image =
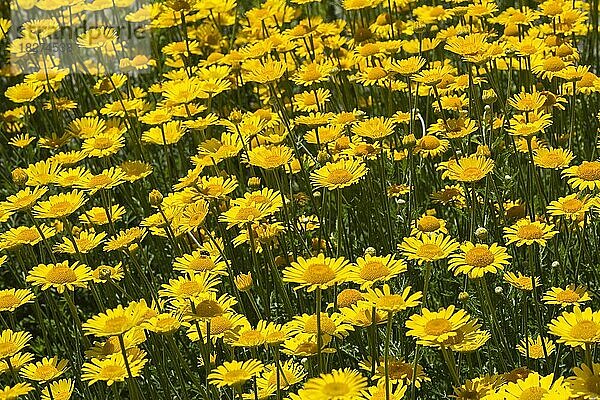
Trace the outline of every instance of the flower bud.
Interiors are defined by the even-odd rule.
[[[464,292],[460,292],[458,296],[459,301],[464,302],[468,301],[470,297],[469,293],[462,291]]]
[[[15,168],[11,173],[12,179],[15,184],[19,186],[24,186],[28,180],[28,176],[25,170],[21,168]]]
[[[496,286],[494,290],[495,293],[499,295],[503,293],[503,288],[500,286]]]
[[[375,256],[376,254],[376,249],[372,247],[369,247],[365,249],[365,257],[366,255]]]
[[[559,268],[560,266],[560,262],[558,261],[553,261],[551,265],[553,269],[554,268]]]
[[[246,292],[250,290],[253,286],[253,280],[251,275],[251,271],[247,274],[240,274],[236,276],[234,280],[236,286],[238,290],[242,292]]]
[[[153,189],[149,194],[149,201],[150,205],[154,207],[158,207],[162,203],[163,197],[163,196],[159,190],[155,189]]]
[[[488,237],[488,231],[487,229],[483,227],[480,227],[476,229],[475,233],[476,237],[480,240],[486,240]]]
[[[491,105],[497,101],[498,97],[496,93],[493,89],[488,89],[483,91],[482,98],[483,102],[487,105]]]
[[[260,177],[250,177],[248,180],[248,186],[253,189],[257,189],[259,188],[261,184],[261,180]]]

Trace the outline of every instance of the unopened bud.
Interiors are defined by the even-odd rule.
[[[150,205],[154,207],[158,207],[162,203],[163,197],[163,196],[159,190],[155,189],[153,189],[149,194],[149,201]]]
[[[250,177],[248,180],[248,186],[253,189],[256,189],[260,187],[261,181],[260,177]]]
[[[464,292],[460,292],[458,296],[459,301],[464,302],[468,301],[470,297],[469,293],[462,291]]]
[[[253,286],[253,280],[250,272],[247,274],[240,274],[235,277],[235,284],[238,290],[242,292],[245,292],[250,290]]]
[[[485,104],[488,105],[495,103],[497,101],[498,97],[495,91],[491,89],[487,89],[489,90],[484,90],[482,95],[482,99]]]
[[[503,293],[503,288],[501,286],[497,286],[496,288],[495,286],[494,292],[499,295]]]
[[[24,169],[20,168],[15,168],[11,173],[12,179],[15,184],[19,186],[24,186],[28,180],[28,176]]]
[[[486,240],[488,236],[488,231],[487,229],[483,227],[480,227],[476,229],[475,233],[476,237],[480,240]]]
[[[551,265],[553,269],[554,268],[559,268],[560,266],[560,262],[558,261],[553,261]]]
[[[376,254],[376,249],[372,247],[367,247],[365,250],[365,255],[375,256]]]

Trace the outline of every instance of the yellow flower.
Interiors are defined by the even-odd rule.
[[[30,82],[25,83],[20,83],[10,87],[6,89],[5,96],[12,101],[16,103],[25,103],[33,101],[43,93],[43,87],[37,84]]]
[[[89,381],[89,386],[100,381],[104,381],[109,387],[116,382],[123,382],[128,376],[128,372],[124,357],[121,353],[116,353],[104,359],[100,359],[94,358],[89,362],[84,363],[81,370],[82,374],[81,377],[83,381]],[[136,377],[140,376],[142,370],[148,359],[144,358],[145,353],[141,352],[135,356],[127,355],[127,360],[132,377]]]
[[[577,287],[572,284],[563,289],[564,288],[553,287],[545,293],[542,299],[546,304],[555,304],[563,307],[574,306],[572,305],[580,306],[582,302],[591,301],[591,297],[588,293],[586,288],[582,286]]]
[[[362,289],[369,287],[378,282],[383,281],[387,281],[397,276],[401,273],[407,271],[406,263],[402,260],[395,260],[394,255],[380,256],[372,256],[368,254],[363,257],[359,257],[356,262],[356,265],[351,266],[349,280],[356,283],[360,284]]]
[[[351,129],[354,134],[359,136],[376,140],[380,140],[394,133],[395,123],[390,119],[382,117],[373,117],[361,121],[355,124]]]
[[[446,178],[460,182],[471,183],[478,182],[489,174],[494,168],[494,161],[484,157],[478,156],[462,157],[455,161],[446,162],[447,169],[444,174]]]
[[[532,291],[534,287],[540,287],[540,281],[539,277],[533,277],[524,275],[520,272],[517,272],[517,274],[510,272],[504,274],[503,278],[507,282],[512,286],[518,289],[526,291]]]
[[[48,200],[40,202],[34,207],[33,212],[35,218],[64,218],[70,215],[86,203],[87,199],[82,191],[74,190],[68,193],[61,193],[56,195],[50,196]]]
[[[547,241],[548,240],[558,233],[558,231],[554,231],[554,225],[536,221],[532,221],[526,217],[518,221],[509,227],[504,227],[504,237],[508,244],[515,243],[517,247],[525,245],[529,246],[535,243],[539,244],[541,246],[545,246]]]
[[[588,189],[591,190],[595,190],[600,188],[600,161],[584,161],[582,164],[570,167],[563,171],[563,176],[568,177],[568,183],[573,189],[580,190]]]
[[[67,237],[63,237],[63,242],[54,246],[54,250],[59,252],[71,254],[75,254],[79,253],[83,254],[87,254],[101,244],[106,236],[106,233],[102,232],[96,233],[92,231],[81,231],[74,237],[74,241]]]
[[[577,347],[596,343],[600,342],[600,312],[587,308],[583,311],[576,305],[572,312],[564,312],[559,316],[551,321],[549,325],[549,333],[559,337],[557,341],[572,347]]]
[[[594,363],[590,366],[583,364],[579,367],[574,367],[573,370],[574,376],[567,378],[574,396],[585,399],[593,399],[600,396],[600,389],[597,384],[598,380],[600,377],[600,364]]]
[[[267,365],[256,382],[258,387],[261,389],[266,389],[273,386],[277,387],[277,383],[279,382],[280,387],[285,390],[287,388],[303,381],[307,374],[304,368],[301,364],[297,363],[292,360],[287,360],[278,367],[274,364]]]
[[[550,169],[562,169],[567,168],[574,157],[572,151],[567,149],[557,148],[539,148],[534,151],[534,157],[533,157],[535,165],[541,168]]]
[[[79,221],[84,224],[91,225],[96,225],[101,226],[107,224],[111,221],[114,222],[120,220],[125,213],[125,209],[121,205],[114,204],[109,208],[110,218],[107,214],[106,209],[102,207],[94,207],[89,210],[85,211],[82,215],[79,216]]]
[[[2,331],[0,335],[0,359],[4,360],[15,355],[25,348],[28,344],[32,337],[30,333],[22,331],[13,331],[8,329]]]
[[[35,286],[41,286],[41,290],[46,290],[51,287],[57,288],[58,293],[62,293],[66,290],[72,291],[77,287],[86,288],[88,281],[92,280],[91,270],[86,265],[75,262],[70,266],[68,261],[63,262],[55,264],[40,264],[29,272],[26,279],[27,282],[31,282]]]
[[[309,379],[299,391],[298,396],[300,400],[322,400],[345,399],[353,399],[358,398],[363,391],[367,388],[367,379],[358,372],[349,368],[344,369],[334,370],[328,374],[322,374],[318,377]]]
[[[168,313],[163,313],[155,316],[142,323],[143,328],[155,333],[164,334],[171,334],[175,332],[180,328],[181,324],[181,316]]]
[[[0,312],[5,311],[13,312],[17,308],[25,304],[32,302],[35,297],[30,289],[16,289],[8,289],[0,290]]]
[[[500,399],[511,400],[534,399],[554,398],[555,397],[548,397],[554,393],[561,391],[567,391],[566,397],[563,392],[562,397],[556,397],[556,399],[566,399],[570,398],[567,384],[564,382],[564,378],[560,377],[556,380],[553,374],[542,376],[536,372],[532,372],[523,379],[520,379],[515,382],[509,382],[500,389],[496,398]]]
[[[93,28],[89,29],[85,32],[79,35],[77,39],[77,43],[79,47],[93,49],[102,48],[108,46],[112,43],[116,42],[118,39],[115,29],[111,28],[103,27]]]
[[[507,252],[505,247],[500,246],[495,243],[491,245],[481,244],[474,244],[468,241],[460,246],[460,253],[452,255],[449,262],[449,270],[453,270],[455,275],[463,274],[467,275],[472,279],[483,277],[487,273],[496,273],[503,270],[505,266],[509,265],[511,257]]]
[[[418,238],[423,235],[440,234],[448,234],[448,230],[446,227],[446,221],[442,219],[436,217],[432,215],[427,215],[425,214],[419,218],[415,221],[411,230],[410,235]]]
[[[218,367],[212,370],[208,377],[210,383],[219,387],[231,386],[239,389],[244,383],[256,376],[263,370],[264,366],[259,360],[251,359],[243,362],[235,361],[225,362]]]
[[[325,257],[322,253],[317,256],[307,259],[300,257],[283,271],[283,281],[296,284],[295,290],[306,288],[309,292],[318,289],[325,289],[347,280],[350,273],[347,268],[349,262],[342,257],[336,259]]]
[[[29,383],[19,383],[14,386],[5,386],[4,389],[0,389],[0,399],[13,400],[18,398],[18,397],[26,395],[34,389]]]
[[[87,320],[83,325],[83,329],[87,335],[94,335],[98,337],[122,335],[140,324],[144,320],[147,309],[145,302],[138,303],[133,302],[124,308],[121,304],[116,308],[107,310]]]
[[[47,388],[42,389],[42,393],[41,400],[67,400],[71,399],[74,389],[74,382],[70,379],[63,379],[50,383]],[[51,391],[52,395],[49,395]]]
[[[455,240],[448,236],[441,234],[432,234],[430,235],[423,235],[419,238],[413,237],[408,237],[404,238],[403,243],[397,246],[404,256],[411,260],[417,260],[420,265],[426,262],[431,262],[447,258],[448,256],[459,248],[459,244]]]
[[[367,174],[368,170],[364,164],[357,160],[349,160],[343,159],[336,162],[329,162],[326,165],[311,173],[311,181],[314,186],[318,188],[322,187],[331,190],[340,189],[354,184]]]
[[[39,187],[31,188],[27,187],[27,188],[21,190],[13,195],[8,196],[5,201],[0,204],[1,209],[8,212],[27,210],[33,207],[33,205],[49,190],[45,187]]]
[[[68,361],[66,360],[59,360],[58,357],[48,358],[44,357],[41,362],[32,363],[27,365],[22,368],[20,374],[27,379],[44,383],[52,381],[56,379],[66,372]]]
[[[249,164],[264,169],[275,169],[286,165],[291,162],[293,155],[292,150],[286,146],[281,145],[279,146],[258,146],[247,152],[248,162]]]
[[[90,194],[94,194],[99,190],[104,190],[111,189],[121,184],[125,181],[125,172],[119,168],[112,167],[104,170],[97,175],[91,174],[85,175],[79,182],[75,184],[76,187],[81,188],[90,192]]]
[[[432,312],[425,308],[422,309],[422,315],[415,314],[406,322],[406,326],[409,330],[406,334],[417,338],[417,343],[429,346],[436,345],[440,345],[457,335],[460,328],[471,322],[471,317],[463,310],[457,310],[451,305],[446,308],[441,308],[437,311]]]
[[[400,294],[392,293],[389,285],[384,284],[382,289],[374,288],[376,289],[367,289],[367,292],[363,294],[364,299],[373,305],[376,309],[388,312],[396,312],[405,310],[409,308],[415,307],[421,303],[420,299],[422,298],[422,292],[416,292],[410,295],[411,287],[409,286],[404,289]]]
[[[178,143],[181,138],[186,134],[187,128],[179,121],[171,121],[157,127],[151,128],[142,134],[142,141],[145,142],[158,145],[169,145]]]
[[[163,289],[158,291],[160,296],[179,300],[184,299],[188,300],[197,298],[207,293],[216,291],[215,286],[221,282],[217,277],[206,272],[196,273],[187,277],[179,277],[175,279],[170,279],[168,284],[162,284]]]
[[[539,334],[536,339],[530,337],[526,340],[521,340],[519,344],[516,348],[522,356],[534,359],[541,359],[545,358],[553,353],[555,349],[555,345],[550,339],[546,338],[542,339],[542,338]]]

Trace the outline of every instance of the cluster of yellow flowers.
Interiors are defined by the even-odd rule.
[[[12,19],[0,17],[0,85],[5,99],[0,105],[0,220],[0,399],[68,400],[73,399],[390,400],[411,399],[560,400],[600,398],[600,363],[595,362],[600,335],[599,258],[600,149],[600,42],[598,1],[534,0],[514,2],[486,0],[289,0],[166,0],[144,4],[131,0],[12,0]]]

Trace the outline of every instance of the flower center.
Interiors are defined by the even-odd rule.
[[[8,356],[10,356],[16,352],[18,348],[16,344],[13,342],[3,342],[5,343],[0,343],[0,358],[4,358]]]
[[[332,319],[325,314],[321,314],[321,334],[325,334],[332,335],[336,332],[336,325]],[[304,330],[306,333],[317,334],[317,319],[316,315],[311,315],[305,323]]]
[[[20,302],[19,298],[14,295],[10,293],[0,296],[0,310],[5,310],[10,309],[19,305],[21,303]]]
[[[226,332],[232,328],[232,322],[227,318],[222,316],[218,316],[211,319],[210,329],[211,335],[217,335],[222,334]]]
[[[561,292],[556,295],[556,300],[560,302],[570,303],[574,303],[580,300],[580,296],[576,291],[569,289],[568,289]]]
[[[443,252],[441,248],[437,245],[432,243],[427,243],[420,246],[416,253],[416,255],[422,258],[431,260],[436,258],[443,257]]]
[[[73,282],[77,280],[77,276],[71,268],[59,266],[53,268],[47,273],[46,278],[49,282],[56,284],[62,284],[69,283]]]
[[[529,224],[519,228],[517,232],[517,236],[523,239],[541,239],[543,236],[543,230],[538,226],[533,224]]]
[[[105,175],[97,175],[92,177],[89,181],[88,185],[91,187],[97,187],[106,186],[112,183],[113,181],[109,176]]]
[[[565,68],[565,64],[564,63],[559,57],[554,56],[549,58],[544,61],[543,66],[544,70],[552,72],[556,72],[560,71]]]
[[[570,199],[565,201],[562,205],[563,212],[564,211],[568,213],[575,213],[581,210],[583,203],[581,200],[574,198],[575,199]]]
[[[383,78],[386,77],[387,73],[386,72],[383,68],[379,67],[375,67],[371,69],[368,72],[367,76],[369,80],[378,80]]]
[[[241,207],[238,211],[236,215],[236,219],[238,220],[245,221],[251,221],[259,217],[260,217],[260,211],[255,207]]]
[[[242,343],[249,345],[259,345],[263,343],[265,338],[264,337],[260,331],[255,330],[252,330],[242,333],[238,339],[239,342]]]
[[[117,365],[108,365],[103,368],[102,369],[100,375],[103,380],[110,380],[117,379],[125,376],[126,372],[121,366]]]
[[[191,269],[198,271],[212,270],[215,266],[215,265],[211,258],[207,257],[202,257],[194,259],[193,260],[189,262],[188,267]]]
[[[476,181],[482,178],[483,172],[480,167],[468,167],[463,170],[461,176],[462,174],[463,179],[467,181]]]
[[[39,237],[39,233],[34,229],[25,229],[17,233],[16,238],[18,240],[24,242],[32,242],[38,239]]]
[[[594,375],[589,377],[585,380],[585,387],[587,391],[588,392],[592,394],[596,395],[600,394],[600,377]]]
[[[71,202],[67,201],[62,201],[52,204],[52,205],[50,209],[51,212],[56,215],[60,215],[65,213],[69,211],[72,206]]]
[[[349,387],[347,383],[341,382],[330,382],[322,387],[322,393],[326,395],[329,398],[335,398],[338,396],[343,396],[349,393]]]
[[[592,321],[586,320],[585,321],[581,321],[574,325],[571,329],[571,335],[575,338],[580,339],[586,341],[594,338],[598,335],[599,331],[599,327],[597,323]]]
[[[94,142],[94,148],[100,150],[105,150],[109,148],[113,145],[113,141],[111,139],[104,137],[100,137],[102,138],[97,138]]]
[[[421,231],[424,232],[433,232],[439,229],[440,229],[441,225],[439,220],[436,217],[432,216],[423,216],[418,222],[417,228]]]
[[[600,162],[595,161],[593,162],[588,162],[584,163],[578,167],[577,172],[577,176],[582,179],[588,181],[593,181],[600,180]]]
[[[129,321],[128,317],[122,316],[116,316],[106,320],[105,325],[105,329],[111,331],[120,331],[124,329]]]
[[[323,284],[327,283],[331,281],[336,278],[336,273],[328,265],[322,264],[310,264],[307,268],[303,275],[303,279],[307,282],[313,284]]]
[[[436,137],[432,135],[426,135],[421,138],[420,143],[420,147],[426,150],[432,150],[437,149],[440,145],[441,144],[440,140]]]
[[[403,306],[405,302],[402,296],[397,294],[393,294],[391,295],[385,295],[377,299],[376,305],[378,308],[387,309],[395,308]]]
[[[485,267],[493,263],[495,258],[494,257],[490,250],[484,247],[475,247],[468,251],[465,255],[465,262],[469,265],[477,267]]]
[[[352,180],[353,176],[348,170],[344,169],[337,169],[330,172],[326,179],[327,182],[331,184],[343,184],[348,182]]]
[[[370,261],[365,264],[362,268],[359,274],[360,278],[369,281],[374,281],[379,278],[387,276],[390,272],[388,267],[382,263],[378,261]]]
[[[196,306],[196,310],[195,315],[201,318],[211,318],[216,317],[222,314],[223,310],[219,304],[215,301],[211,300],[203,300]],[[211,325],[212,327],[212,322]]]
[[[47,364],[41,366],[37,368],[36,373],[37,377],[41,378],[43,380],[47,380],[53,378],[58,372],[57,368],[56,367],[52,365]]]
[[[447,319],[443,318],[438,318],[428,321],[425,325],[424,330],[428,335],[435,336],[439,336],[452,330],[452,325]]]
[[[342,308],[351,306],[355,304],[359,301],[364,299],[361,292],[355,289],[345,289],[338,294],[337,301],[338,307]]]
[[[187,295],[194,295],[201,291],[201,288],[198,282],[194,281],[188,281],[181,284],[179,290],[182,294]]]
[[[541,400],[547,392],[547,390],[543,388],[539,387],[531,387],[524,390],[519,397],[519,400]]]
[[[239,385],[245,382],[251,377],[249,373],[248,372],[241,369],[237,369],[239,370],[235,370],[229,371],[223,374],[223,379],[225,382],[229,382],[233,385]]]

